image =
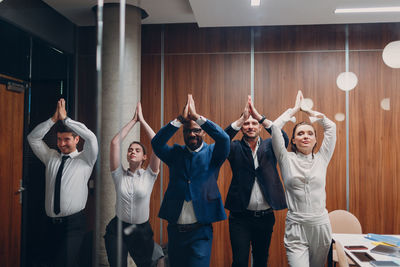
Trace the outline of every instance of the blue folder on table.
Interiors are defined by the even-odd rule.
[[[383,242],[391,245],[400,246],[400,238],[391,236],[375,234],[368,233],[365,237],[366,238],[374,241]]]

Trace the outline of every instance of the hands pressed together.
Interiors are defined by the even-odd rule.
[[[143,123],[145,121],[143,116],[141,103],[140,100],[137,104],[135,111],[134,116],[132,119],[133,121]]]
[[[307,114],[312,117],[322,118],[323,116],[323,115],[306,107],[302,103],[304,99],[304,98],[302,93],[300,89],[297,94],[295,105],[293,109],[293,115],[299,111],[305,112]]]
[[[196,111],[196,109],[193,97],[191,94],[188,94],[187,102],[182,112],[183,113],[176,118],[179,120],[182,124],[191,120],[196,121],[200,116]]]
[[[55,112],[51,119],[52,119],[53,122],[57,122],[59,120],[65,120],[63,119],[67,118],[67,114],[65,106],[65,101],[62,97],[57,103],[57,107]]]

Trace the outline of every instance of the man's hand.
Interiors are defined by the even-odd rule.
[[[251,97],[252,96],[248,95],[247,101],[243,112],[241,116],[241,117],[245,122],[248,118],[249,120],[250,114],[250,104],[248,103],[251,103]]]
[[[57,105],[56,110],[54,114],[51,119],[52,119],[52,120],[55,124],[59,119],[59,105],[57,101]]]
[[[194,100],[191,94],[189,94],[188,97],[188,111],[189,119],[195,121],[201,116],[197,114],[195,106]]]
[[[58,102],[58,116],[59,120],[64,120],[67,116],[67,114],[65,106],[65,101],[62,97]]]
[[[255,120],[260,121],[263,117],[258,112],[255,108],[251,101],[251,97],[249,97],[249,99],[248,103],[250,110],[250,114]]]
[[[185,122],[189,121],[188,115],[189,111],[188,107],[189,105],[189,99],[188,99],[186,104],[185,105],[183,109],[182,114],[180,114],[177,118],[177,120],[181,122],[181,123],[185,123]]]

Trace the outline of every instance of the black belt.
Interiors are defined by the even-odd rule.
[[[258,218],[263,217],[269,214],[273,213],[273,209],[271,208],[270,208],[266,210],[251,211],[253,210],[245,210],[241,212],[231,212],[231,214],[235,217],[254,217]]]
[[[68,216],[58,217],[49,217],[50,221],[54,224],[61,224],[66,222],[70,220],[83,215],[84,214],[83,210],[79,212]]]
[[[195,223],[189,224],[171,224],[172,227],[176,227],[179,233],[180,232],[190,232],[198,229],[205,225],[198,222]]]

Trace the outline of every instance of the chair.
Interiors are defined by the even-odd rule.
[[[360,223],[358,219],[351,213],[347,211],[343,210],[336,210],[329,213],[329,217],[331,224],[333,234],[334,233],[341,233],[358,234],[362,234],[362,228]],[[338,253],[341,254],[334,245],[333,250],[333,260],[336,267],[336,263],[339,262]],[[349,265],[357,265],[347,256],[347,261]],[[340,248],[343,250],[343,247]]]

